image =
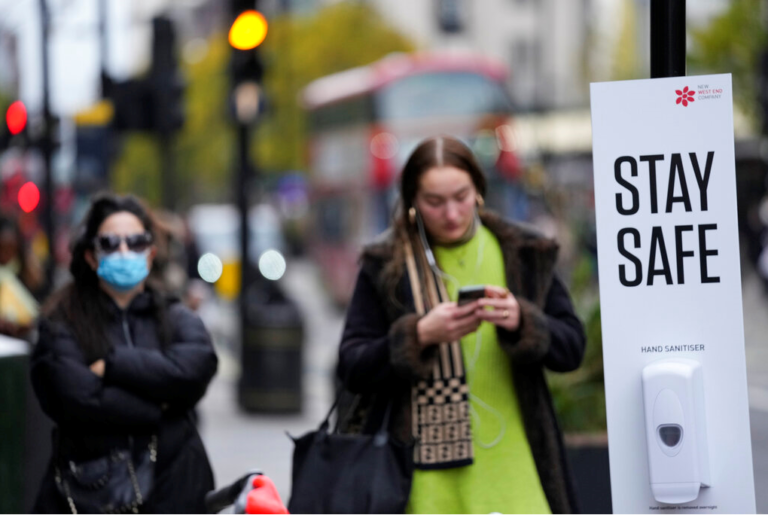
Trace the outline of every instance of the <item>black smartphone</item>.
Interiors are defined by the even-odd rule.
[[[486,296],[485,289],[485,285],[474,285],[460,288],[458,295],[457,304],[461,306]]]

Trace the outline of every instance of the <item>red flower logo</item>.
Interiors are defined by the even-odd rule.
[[[681,104],[681,102],[683,106],[688,106],[688,102],[694,102],[694,91],[688,89],[690,88],[686,86],[683,90],[677,90],[675,91],[678,96],[675,104]]]

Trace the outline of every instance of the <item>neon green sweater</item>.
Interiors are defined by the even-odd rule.
[[[512,378],[512,370],[507,356],[498,344],[495,326],[484,321],[477,332],[463,337],[461,343],[471,395],[473,441],[475,457],[473,465],[443,470],[415,470],[408,508],[407,513],[551,513],[543,491],[523,425]],[[502,253],[497,238],[482,225],[473,238],[465,244],[453,248],[436,247],[434,251],[441,268],[452,279],[444,278],[450,299],[456,301],[458,287],[482,284],[507,287]]]

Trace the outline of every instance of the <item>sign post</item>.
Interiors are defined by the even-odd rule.
[[[650,40],[651,78],[660,78],[678,76],[684,76],[686,72],[686,0],[651,0],[650,11]]]
[[[606,396],[613,507],[615,513],[649,513],[674,511],[688,513],[755,513],[755,504],[746,375],[737,213],[731,78],[729,74],[591,84],[594,173]]]

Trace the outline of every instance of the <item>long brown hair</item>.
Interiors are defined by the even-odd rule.
[[[430,138],[421,142],[410,155],[403,169],[400,179],[400,201],[395,211],[392,226],[394,234],[394,257],[383,270],[383,281],[393,298],[398,284],[404,273],[404,251],[402,243],[405,239],[414,237],[416,233],[415,225],[410,222],[408,212],[414,204],[422,175],[429,170],[436,167],[454,167],[465,171],[469,174],[478,194],[484,196],[486,191],[486,179],[471,150],[462,142],[456,138],[442,135]]]
[[[71,244],[72,258],[70,264],[70,270],[73,281],[52,296],[43,308],[43,315],[66,324],[73,333],[89,363],[106,356],[111,348],[111,343],[106,336],[106,330],[111,318],[107,295],[101,289],[98,276],[86,261],[86,250],[94,251],[94,242],[100,226],[111,215],[122,212],[127,212],[136,216],[141,222],[145,230],[155,237],[155,229],[150,212],[139,199],[131,195],[120,196],[103,192],[94,198],[88,212]],[[167,343],[169,330],[165,307],[161,293],[155,289],[149,289],[153,297],[153,315],[158,327],[161,344]]]

